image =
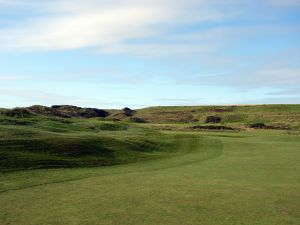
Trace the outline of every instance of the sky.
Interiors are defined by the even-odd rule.
[[[42,0],[0,0],[0,108],[10,108],[19,106],[64,104],[100,108],[122,108],[126,106],[134,108],[163,105],[212,105],[245,104],[285,104],[300,103],[300,0],[175,0]]]

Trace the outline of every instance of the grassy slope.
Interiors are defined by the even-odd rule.
[[[5,192],[0,193],[0,224],[107,224],[138,224],[174,224],[230,225],[234,224],[269,225],[294,225],[299,224],[300,218],[299,210],[300,204],[299,185],[300,160],[300,143],[299,136],[286,135],[277,131],[257,131],[253,132],[229,133],[200,133],[197,139],[186,139],[180,141],[188,146],[194,142],[193,151],[187,154],[138,163],[99,168],[40,170],[6,173],[1,176],[1,190]]]
[[[2,118],[0,121],[0,171],[8,171],[24,169],[50,168],[61,167],[79,167],[113,165],[168,156],[178,151],[182,152],[182,148],[181,139],[186,137],[181,135],[166,135],[159,132],[136,127],[132,125],[116,122],[107,122],[95,119],[83,120],[78,119],[66,120],[62,120],[50,118]]]
[[[208,115],[215,115],[221,117],[223,122],[226,124],[236,125],[263,122],[270,125],[278,125],[285,124],[294,129],[300,129],[300,105],[253,105],[251,106],[196,106],[184,107],[186,106],[178,107],[152,107],[138,110],[135,116],[157,123],[184,122],[182,123],[191,122],[197,120],[202,124],[205,120]]]

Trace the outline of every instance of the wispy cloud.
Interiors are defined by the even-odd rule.
[[[244,8],[239,7],[244,4],[252,6],[250,4],[242,3],[236,0],[227,1],[226,4],[216,0],[179,0],[175,1],[165,0],[150,0],[146,1],[126,0],[97,1],[93,0],[82,1],[72,0],[35,1],[31,0],[0,0],[0,8],[12,10],[19,8],[26,9],[34,15],[28,16],[14,26],[8,28],[0,29],[0,51],[57,51],[87,48],[100,53],[121,54],[126,53],[144,55],[157,55],[166,53],[170,55],[177,54],[198,54],[217,51],[224,42],[246,34],[251,35],[263,30],[256,27],[245,28],[221,27],[206,29],[200,32],[175,36],[171,34],[172,28],[179,25],[209,22],[224,22],[228,19],[240,16],[243,12]],[[159,40],[167,40],[169,44],[159,43],[146,43],[140,44],[130,43],[130,40],[136,40],[146,38],[159,38]],[[265,0],[268,4],[277,5],[285,4],[293,5],[299,2],[294,0],[281,1],[277,0]]]
[[[214,21],[222,19],[228,15],[214,7],[207,1],[189,1],[185,2],[180,0],[175,2],[167,0],[159,1],[124,1],[120,0],[114,1],[83,1],[58,1],[33,4],[32,0],[27,2],[27,7],[36,7],[35,11],[48,11],[41,16],[35,16],[19,23],[16,27],[0,30],[0,49],[5,50],[31,51],[62,50],[96,47],[112,46],[108,49],[118,46],[127,40],[132,39],[156,36],[164,33],[166,31],[162,27],[167,24],[172,25],[198,21]],[[14,1],[15,5],[22,4],[26,6],[25,2]],[[196,6],[198,10],[192,10]],[[6,4],[5,0],[2,4]]]
[[[219,73],[207,75],[203,74],[196,74],[189,76],[178,76],[172,78],[174,82],[179,85],[206,85],[215,86],[232,87],[237,89],[244,88],[249,89],[267,87],[277,87],[277,88],[289,86],[293,86],[300,83],[300,68],[284,67],[265,67],[251,68],[250,70],[246,70],[242,71],[241,70],[231,71],[227,73]]]

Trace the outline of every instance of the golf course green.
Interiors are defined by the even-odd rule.
[[[99,131],[87,136],[87,132],[74,127],[72,132],[65,132],[63,127],[52,132],[48,123],[41,127],[6,125],[1,125],[1,150],[0,203],[0,224],[50,225],[81,225],[85,224],[122,225],[192,225],[196,224],[207,225],[296,225],[300,223],[300,138],[298,134],[291,134],[285,131],[269,130],[260,130],[233,132],[229,131],[215,132],[165,131],[155,132],[136,127],[124,131],[123,129]],[[69,161],[64,160],[71,155],[52,153],[50,140],[66,140],[75,150],[81,151],[80,146],[69,140],[83,140],[88,137],[87,146],[96,140],[104,144],[100,152],[107,152],[101,155],[100,164],[105,166],[96,166],[94,158],[97,154],[92,152],[93,157],[74,153]],[[7,150],[12,142],[20,147],[10,157]],[[38,151],[41,147],[37,143],[42,143],[51,149],[43,155]],[[26,160],[32,162],[33,168],[29,168],[26,163],[19,163]],[[86,162],[90,160],[92,163],[78,163],[78,158]],[[66,162],[67,167],[61,168],[62,162]],[[30,143],[35,143],[34,148],[29,148]],[[115,146],[116,150],[111,149],[107,146]],[[32,140],[28,143],[19,140]],[[134,150],[131,145],[139,147]],[[131,152],[125,154],[119,151]],[[21,164],[25,168],[18,168]],[[47,155],[49,160],[44,160]]]

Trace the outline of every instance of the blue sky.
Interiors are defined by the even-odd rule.
[[[43,0],[0,0],[0,107],[26,106],[36,104],[46,105],[67,104],[105,108],[120,108],[126,106],[137,108],[160,105],[196,105],[229,104],[300,103],[300,0],[255,0],[251,1],[231,0],[226,1],[214,0],[138,0]]]

